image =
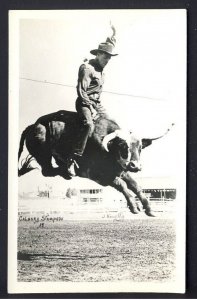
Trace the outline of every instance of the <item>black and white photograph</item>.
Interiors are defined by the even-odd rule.
[[[185,293],[185,242],[186,220],[186,107],[187,18],[185,9],[117,9],[85,10],[9,10],[9,179],[8,236],[8,293],[43,293],[134,292]]]

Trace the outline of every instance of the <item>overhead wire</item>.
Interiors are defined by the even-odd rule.
[[[122,96],[138,98],[142,98],[151,100],[164,101],[163,99],[155,98],[144,96],[130,94],[120,93],[112,91],[106,91],[104,90],[101,92],[106,93]],[[38,80],[24,77],[20,77],[19,79],[24,80],[35,82],[54,85],[60,86],[64,86],[67,87],[76,88],[76,86],[60,83],[48,81],[46,80]]]

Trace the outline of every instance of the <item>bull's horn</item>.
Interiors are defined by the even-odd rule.
[[[111,133],[106,135],[103,139],[102,144],[106,151],[109,152],[109,150],[107,146],[108,142],[115,138],[116,136],[117,138],[117,132],[115,131]]]
[[[128,145],[129,148],[130,138],[131,132],[126,132],[122,130],[118,129],[117,130],[107,135],[103,138],[103,143],[102,141],[103,146],[108,153],[109,151],[107,145],[109,141],[110,141],[116,137],[118,137],[124,140],[125,140]]]
[[[155,138],[150,138],[150,140],[153,140],[151,141],[159,139],[166,135],[171,129],[175,124],[173,122],[163,135],[160,136]]]

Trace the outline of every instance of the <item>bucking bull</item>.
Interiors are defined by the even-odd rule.
[[[132,213],[137,214],[141,210],[135,199],[132,195],[131,191],[138,197],[142,204],[145,213],[149,216],[155,216],[151,208],[150,203],[143,193],[141,188],[136,181],[132,177],[132,172],[137,172],[141,170],[140,157],[141,150],[152,144],[152,141],[160,138],[167,133],[169,129],[161,136],[154,138],[144,138],[140,139],[130,132],[123,132],[115,121],[109,118],[104,114],[100,114],[95,121],[94,130],[88,141],[84,154],[81,158],[76,169],[77,176],[90,179],[98,183],[103,186],[110,186],[122,193],[126,198],[128,207]],[[27,127],[23,132],[21,136],[18,157],[19,160],[23,150],[23,146],[25,142],[29,154],[18,171],[18,177],[34,169],[31,165],[32,158],[36,160],[41,167],[43,176],[61,176],[66,179],[71,179],[66,172],[66,161],[72,151],[72,147],[76,141],[78,134],[80,134],[80,124],[76,112],[61,111],[40,117],[35,123]],[[52,166],[52,156],[56,163],[57,167]]]

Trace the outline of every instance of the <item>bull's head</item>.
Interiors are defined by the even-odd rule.
[[[162,137],[169,132],[170,128],[168,128],[166,132],[162,135],[158,137],[154,138],[144,138],[140,139],[135,136],[130,132],[124,132],[121,130],[117,130],[105,136],[103,140],[103,146],[107,152],[113,153],[111,154],[115,156],[115,157],[118,163],[122,168],[122,169],[127,171],[136,172],[141,171],[141,167],[140,158],[141,150],[148,146],[152,144],[152,141],[158,139]],[[170,125],[173,126],[174,124]]]

